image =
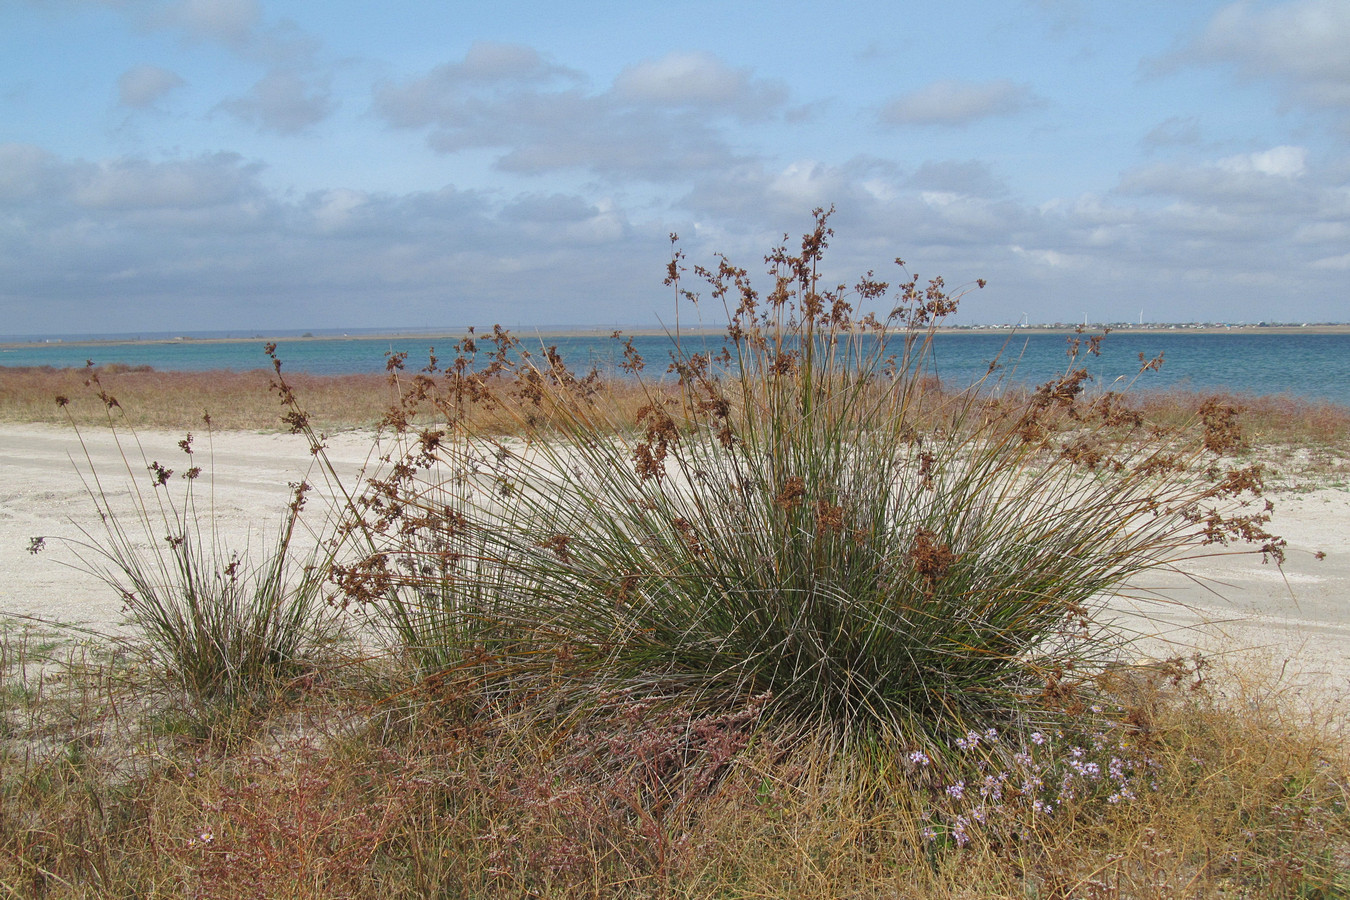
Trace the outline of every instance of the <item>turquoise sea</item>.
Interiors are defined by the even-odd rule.
[[[1350,405],[1350,334],[1277,334],[1254,332],[1207,334],[1160,330],[1111,334],[1102,345],[1102,356],[1086,360],[1099,391],[1122,387],[1139,373],[1139,353],[1150,359],[1162,352],[1165,361],[1160,371],[1143,373],[1134,389],[1168,389],[1221,390],[1251,394],[1283,394]],[[148,342],[45,343],[11,344],[0,347],[0,366],[78,367],[90,360],[99,365],[117,363],[173,371],[244,370],[270,367],[260,338],[229,340],[181,340]],[[934,359],[936,374],[949,384],[967,383],[987,373],[991,360],[1000,359],[1004,376],[1026,384],[1040,383],[1066,370],[1068,334],[1050,334],[944,333],[936,337]],[[286,371],[319,374],[340,374],[383,371],[389,352],[407,352],[410,371],[423,366],[432,347],[444,362],[458,336],[413,335],[394,338],[361,336],[313,339],[276,339]],[[573,369],[614,369],[621,358],[620,347],[607,336],[528,336],[517,334],[528,347],[555,345]],[[648,375],[665,370],[671,340],[664,336],[640,336],[633,341],[648,363]],[[691,337],[683,340],[712,347],[720,346],[717,338]]]

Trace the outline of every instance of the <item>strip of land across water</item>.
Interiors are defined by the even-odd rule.
[[[288,342],[374,340],[406,341],[463,337],[468,327],[382,331],[355,330],[348,332],[230,332],[226,335],[197,336],[183,335],[145,337],[117,335],[105,337],[12,337],[0,341],[0,349],[30,347],[36,344],[59,343],[68,346],[102,346],[132,344],[227,343],[243,340],[284,340]],[[935,334],[1041,335],[1070,333],[1079,330],[1098,332],[1108,329],[1116,334],[1202,334],[1277,335],[1294,334],[1323,335],[1350,334],[1350,323],[1281,324],[1253,324],[1193,323],[1151,324],[1056,323],[1029,325],[983,325],[937,328]],[[652,326],[554,327],[519,326],[507,330],[515,335],[532,339],[605,337],[616,331],[635,337],[661,336],[673,333],[670,329]],[[681,327],[680,334],[688,336],[717,336],[724,333],[723,327]]]

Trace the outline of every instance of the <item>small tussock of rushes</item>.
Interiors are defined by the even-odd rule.
[[[204,721],[222,713],[231,715],[267,701],[288,682],[302,674],[337,631],[337,620],[326,604],[324,591],[332,549],[321,542],[306,550],[301,518],[311,486],[305,481],[292,485],[292,498],[274,539],[258,560],[246,547],[229,547],[215,527],[214,492],[210,484],[211,451],[199,456],[198,437],[189,431],[178,443],[182,461],[146,459],[135,430],[122,424],[122,402],[108,391],[97,371],[88,370],[85,383],[104,408],[104,424],[113,430],[123,463],[121,473],[98,472],[91,467],[78,473],[99,516],[99,527],[77,539],[56,541],[74,553],[75,565],[104,583],[119,598],[136,633],[135,641],[170,692],[183,700],[187,714]],[[209,447],[214,424],[208,415],[202,440]],[[33,543],[31,553],[49,549],[44,541]],[[81,430],[72,417],[69,421],[78,436]]]

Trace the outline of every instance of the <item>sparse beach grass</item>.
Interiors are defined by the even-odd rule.
[[[1202,656],[1142,662],[1096,622],[1106,596],[1181,554],[1232,541],[1279,560],[1260,491],[1270,453],[1310,453],[1296,478],[1334,480],[1343,469],[1350,414],[1336,407],[1206,395],[1124,397],[1086,393],[1079,359],[1098,338],[1082,335],[1061,377],[1025,394],[943,389],[925,366],[933,328],[960,300],[939,281],[824,286],[815,274],[831,234],[821,211],[814,232],[770,252],[768,291],[728,260],[694,272],[707,296],[692,292],[677,249],[668,276],[681,304],[719,302],[731,323],[723,357],[674,350],[673,380],[642,379],[645,361],[625,355],[631,379],[603,381],[546,354],[506,364],[509,334],[464,338],[447,364],[376,379],[305,380],[276,369],[229,378],[105,370],[9,373],[0,390],[0,417],[33,422],[40,394],[67,424],[118,429],[138,504],[126,520],[101,472],[85,474],[105,532],[85,535],[83,563],[123,597],[140,634],[111,642],[59,627],[0,622],[0,895],[18,897],[960,897],[1113,898],[1350,897],[1350,762],[1344,697],[1286,703],[1286,687],[1257,667],[1225,669]],[[217,428],[289,429],[305,436],[322,467],[328,430],[379,425],[391,439],[381,470],[336,492],[314,553],[290,543],[307,490],[296,487],[280,537],[257,561],[213,535],[197,445],[185,437],[178,472],[136,456],[135,428],[200,428],[203,406]]]

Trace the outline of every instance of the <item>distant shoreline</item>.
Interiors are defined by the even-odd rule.
[[[943,327],[935,331],[942,335],[1030,335],[1096,333],[1108,328],[1112,334],[1178,335],[1311,335],[1350,334],[1350,323],[1303,325],[1221,325],[1207,324],[1103,325],[1090,323],[1086,327],[1067,325]],[[143,346],[190,344],[208,345],[274,341],[279,343],[346,342],[386,340],[399,342],[461,340],[467,330],[447,330],[432,332],[402,332],[325,335],[260,335],[245,337],[205,337],[74,339],[36,339],[0,342],[0,349],[30,349],[46,346],[77,347]],[[615,331],[613,327],[540,330],[522,327],[508,330],[517,339],[530,340],[606,337]],[[671,332],[658,327],[619,329],[624,336],[640,337],[663,336]],[[721,335],[726,330],[722,327],[682,328],[681,334],[692,337]],[[479,330],[475,333],[479,340],[484,340],[491,332]]]

